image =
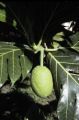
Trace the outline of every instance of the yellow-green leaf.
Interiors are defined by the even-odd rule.
[[[58,41],[64,41],[64,37],[63,39],[64,33],[62,32],[58,32],[60,33],[56,33],[52,38],[53,40]]]

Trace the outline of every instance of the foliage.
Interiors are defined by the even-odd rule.
[[[15,117],[18,119],[18,118],[22,120],[35,120],[39,118],[39,120],[78,120],[79,118],[79,106],[78,108],[79,100],[79,50],[79,32],[68,31],[70,34],[66,36],[65,32],[61,30],[52,37],[49,44],[44,40],[40,39],[37,45],[34,41],[29,40],[29,34],[27,31],[27,24],[25,21],[24,24],[21,18],[20,20],[18,15],[13,13],[12,19],[12,23],[9,25],[16,31],[10,31],[12,30],[9,31],[13,33],[14,36],[14,32],[16,33],[17,30],[20,35],[20,36],[21,37],[17,37],[15,33],[15,39],[16,38],[20,40],[22,39],[26,41],[20,43],[14,40],[15,41],[10,41],[10,40],[6,42],[4,39],[4,43],[1,39],[0,42],[0,76],[1,94],[3,94],[4,92],[4,87],[7,95],[7,91],[8,92],[6,87],[7,85],[5,84],[9,81],[10,81],[9,86],[11,90],[12,88],[12,94],[16,92],[17,93],[21,93],[21,95],[25,95],[24,98],[27,98],[28,103],[25,105],[28,106],[28,107],[22,115],[23,118],[20,118],[20,112],[19,117]],[[44,65],[49,68],[52,74],[54,81],[53,79],[54,85],[54,90],[50,96],[46,98],[42,98],[35,94],[32,88],[31,83],[31,72],[33,68],[39,64],[40,64],[39,55],[40,57],[39,52],[42,51],[42,47],[44,50],[44,57],[43,55]],[[5,13],[8,8],[8,12],[11,10],[10,8],[1,2],[0,3],[1,7],[0,14],[0,20],[3,24],[4,21],[7,25],[8,24],[7,20],[4,19],[7,17]],[[3,31],[3,36],[5,36]],[[10,13],[8,13],[8,14],[12,14]]]
[[[27,56],[25,56],[23,51],[17,47],[12,44],[8,45],[10,44],[3,43],[0,43],[0,83],[5,83],[6,80],[8,80],[8,75],[13,85],[22,75],[22,79],[25,79],[28,73],[32,67],[32,63],[30,61]]]

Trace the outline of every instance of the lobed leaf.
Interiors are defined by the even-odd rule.
[[[23,80],[24,78],[25,80],[25,78],[30,71],[32,67],[32,64],[28,57],[24,55],[24,53],[21,49],[17,47],[12,44],[4,43],[6,44],[1,43],[3,44],[0,44],[0,83],[4,83],[7,79],[8,81],[8,77],[9,77],[13,85],[22,75]],[[23,57],[23,61],[22,59]]]
[[[76,96],[79,90],[79,54],[76,53],[76,52],[68,50],[68,49],[63,48],[63,50],[59,50],[51,53],[49,52],[47,56],[47,61],[48,63],[54,78],[54,82],[55,88],[57,91],[58,92],[60,92],[60,99],[58,105],[57,111],[59,120],[75,120],[77,115],[79,114],[75,111],[79,111],[76,109],[78,109],[77,104],[78,101],[77,96]]]

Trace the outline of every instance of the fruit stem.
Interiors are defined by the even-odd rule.
[[[40,65],[43,66],[43,62],[44,54],[44,50],[43,47],[40,51]]]
[[[49,49],[51,48],[45,48],[44,50],[48,52],[55,51],[57,51],[59,49],[65,49],[62,47],[58,47],[60,48]]]

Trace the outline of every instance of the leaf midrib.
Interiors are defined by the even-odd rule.
[[[69,72],[65,70],[65,69],[55,57],[49,52],[48,54],[54,59],[57,63],[66,73],[67,74],[68,74],[73,81],[79,86],[79,83],[73,78]]]
[[[12,55],[13,63],[13,81],[14,79],[14,50]]]
[[[12,53],[13,65],[13,73],[12,71],[13,75],[13,80],[14,78],[14,52],[19,51],[21,50],[19,49],[11,49],[10,51],[3,53],[0,54],[1,60],[1,73],[0,82],[2,78],[2,74],[3,64],[3,59],[4,55],[11,53]]]
[[[68,85],[68,87],[67,87],[67,91],[69,91],[68,89],[69,89],[69,84],[68,84],[68,81],[69,79],[68,79],[68,76],[72,76],[64,68],[60,63],[51,53],[48,53],[56,61],[56,67],[58,63],[62,69],[63,69],[66,73],[67,74],[67,85]],[[65,116],[66,117],[66,120],[68,119],[68,96],[67,96],[66,115]],[[57,69],[57,68],[56,69]],[[56,71],[57,72],[57,71]],[[56,74],[57,74],[57,73]],[[73,78],[74,79],[74,78]],[[76,81],[75,82],[76,82]],[[78,84],[79,85],[79,84]]]

